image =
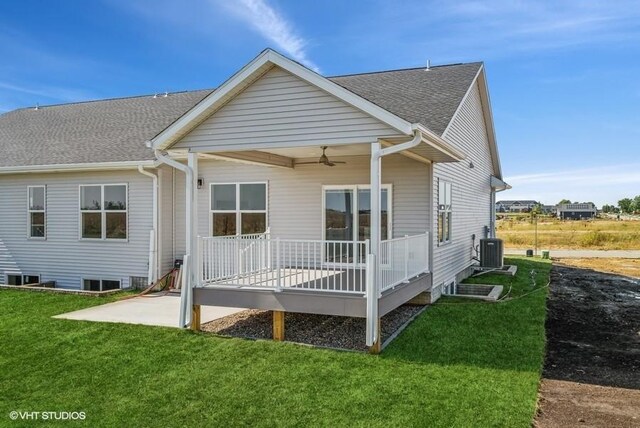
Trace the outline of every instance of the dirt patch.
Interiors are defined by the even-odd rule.
[[[626,277],[563,265],[553,264],[546,325],[547,351],[540,394],[539,413],[535,425],[544,427],[567,426],[610,426],[614,427],[640,426],[640,282]]]
[[[338,348],[362,351],[367,350],[365,342],[366,319],[360,318],[294,313],[285,313],[285,339],[288,341],[326,347]],[[202,325],[202,330],[222,335],[255,339],[272,339],[272,312],[260,310],[247,310]],[[423,306],[406,305],[398,308],[381,318],[381,335],[383,343],[402,326],[424,308]]]
[[[601,272],[617,274],[636,278],[640,278],[640,259],[618,258],[560,258],[556,261],[562,265],[571,266],[595,270]]]
[[[569,427],[573,426],[588,427],[640,427],[640,391],[628,389],[601,386],[554,380],[544,380],[541,386],[540,409],[535,425],[537,427]]]
[[[588,270],[558,265],[554,265],[551,272],[551,288],[548,301],[548,311],[546,324],[547,338],[547,353],[544,371],[544,378],[574,381],[601,385],[640,389],[640,284],[625,277]]]

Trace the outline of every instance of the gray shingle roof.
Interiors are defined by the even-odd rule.
[[[166,97],[141,96],[41,107],[37,110],[30,108],[16,110],[0,115],[0,167],[150,160],[154,159],[153,152],[145,146],[145,142],[151,139],[208,95],[213,90],[197,90],[170,94]],[[356,94],[412,123],[420,123],[439,135],[444,131],[481,66],[481,62],[433,67],[427,72],[423,68],[390,71],[333,77],[329,79]]]
[[[143,96],[49,106],[14,110],[0,116],[0,167],[13,166],[44,165],[149,160],[154,159],[153,151],[146,147],[145,143],[204,98],[213,90],[202,90],[170,94],[166,97]]]
[[[401,70],[333,77],[330,80],[411,123],[420,123],[441,136],[449,123],[481,66],[481,62],[432,67],[427,71],[423,68]]]

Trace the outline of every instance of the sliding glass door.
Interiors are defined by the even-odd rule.
[[[346,242],[363,241],[370,238],[371,204],[370,186],[355,186],[324,186],[324,239],[328,241],[345,241],[344,245],[340,243],[328,243],[325,250],[325,261],[331,262],[352,261],[353,259],[364,260],[365,255],[360,253],[354,244]],[[391,186],[385,184],[381,191],[381,240],[389,239],[391,234],[391,215],[390,211],[391,199]]]

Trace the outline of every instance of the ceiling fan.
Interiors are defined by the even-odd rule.
[[[347,162],[341,161],[330,161],[325,152],[328,147],[327,146],[323,146],[321,147],[322,151],[322,154],[318,160],[319,161],[313,162],[303,162],[297,163],[296,161],[296,165],[313,164],[319,164],[331,167],[335,166],[337,164],[344,164]]]

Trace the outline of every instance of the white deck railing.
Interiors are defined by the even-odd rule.
[[[381,293],[398,285],[407,282],[412,278],[418,275],[429,271],[429,246],[430,242],[429,233],[424,234],[409,236],[387,240],[381,242],[379,259],[380,275],[379,273],[380,291]]]
[[[291,289],[339,292],[363,294],[366,289],[367,271],[373,267],[368,266],[366,256],[369,252],[369,241],[298,240],[274,238],[268,233],[263,234],[220,237],[198,237],[200,286],[226,286],[276,290]],[[428,257],[429,240],[428,233],[383,241],[380,250],[380,293],[422,273],[429,270]]]

